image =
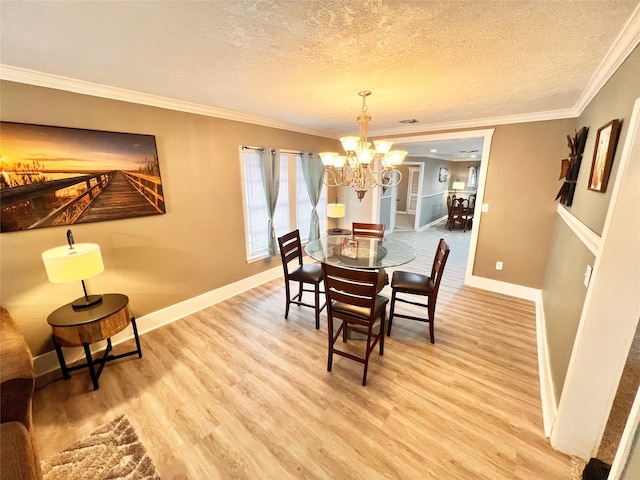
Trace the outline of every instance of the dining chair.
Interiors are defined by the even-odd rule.
[[[320,305],[320,285],[323,281],[321,264],[315,263],[303,263],[302,247],[300,239],[299,230],[295,230],[278,238],[278,242],[283,266],[286,294],[286,301],[285,318],[288,318],[290,304],[309,307],[315,309],[315,328],[319,330],[320,322],[319,317],[326,304]],[[314,305],[302,302],[302,296],[303,292],[314,292]],[[298,282],[298,294],[291,298],[290,282]],[[314,286],[313,290],[304,287],[304,284],[311,284]],[[290,270],[289,263],[294,261],[294,266]]]
[[[366,223],[352,222],[352,232],[353,238],[360,237],[371,238],[384,239],[385,224]],[[380,268],[377,286],[379,293],[385,286],[389,284],[389,278],[385,268]]]
[[[379,345],[379,354],[383,356],[384,346],[384,331],[388,299],[377,294],[377,286],[378,272],[374,270],[362,270],[348,269],[324,263],[322,265],[328,320],[328,359],[327,370],[332,371],[332,362],[334,354],[362,363],[364,367],[362,386],[366,385],[368,365],[371,352]],[[366,343],[363,354],[356,349],[344,350],[336,348],[337,339],[342,336],[342,342],[346,343],[350,332],[355,332],[366,337]],[[334,330],[339,321],[339,326]]]
[[[446,242],[441,238],[438,245],[433,262],[430,276],[404,271],[394,271],[391,284],[392,294],[390,312],[387,330],[387,337],[391,334],[393,316],[402,318],[420,321],[429,323],[430,340],[433,345],[434,341],[434,328],[436,303],[440,284],[442,276],[450,251],[450,249]],[[395,313],[395,301],[402,302],[418,306],[427,308],[427,314],[426,318],[405,314]],[[398,294],[406,294],[416,296],[422,296],[427,298],[427,303],[423,303],[408,299],[398,297]]]
[[[352,222],[352,231],[353,237],[367,237],[383,239],[384,238],[385,224],[365,223]]]
[[[465,233],[469,225],[469,202],[467,199],[459,198],[453,202],[452,211],[452,217],[449,223],[449,231],[454,229],[456,224],[460,224]]]

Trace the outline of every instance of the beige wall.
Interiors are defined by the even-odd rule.
[[[541,288],[549,250],[551,236],[555,220],[557,203],[554,199],[562,183],[558,180],[561,162],[568,152],[566,145],[566,135],[574,130],[575,119],[496,126],[492,141],[483,203],[489,204],[489,211],[482,214],[473,275],[534,288]],[[504,268],[501,272],[495,269],[495,261],[503,261]]]
[[[0,119],[8,121],[155,135],[167,208],[165,215],[79,225],[72,227],[76,242],[100,243],[106,271],[86,282],[90,293],[123,292],[130,297],[132,314],[138,317],[177,303],[279,265],[279,258],[246,264],[239,145],[272,146],[287,149],[316,151],[335,150],[338,144],[335,140],[185,113],[8,82],[2,82],[0,90]],[[48,283],[40,255],[45,249],[65,244],[66,226],[0,234],[1,263],[0,300],[12,313],[36,355],[52,349],[46,317],[52,310],[82,295],[81,285]]]

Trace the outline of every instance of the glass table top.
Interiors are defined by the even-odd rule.
[[[410,245],[398,240],[390,239],[377,239],[361,237],[346,237],[342,235],[328,235],[307,244],[305,250],[309,257],[317,261],[340,266],[364,269],[372,269],[397,266],[408,263],[416,258],[415,249]]]

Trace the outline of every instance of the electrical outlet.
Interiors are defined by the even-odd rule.
[[[486,213],[487,211],[488,213],[489,208],[489,204],[485,203],[483,203],[482,206],[481,211]]]
[[[499,261],[497,261],[496,264],[496,270],[502,270],[503,268],[503,262]]]

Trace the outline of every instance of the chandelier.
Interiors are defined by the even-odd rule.
[[[401,164],[407,154],[406,151],[396,150],[390,151],[393,142],[386,140],[373,140],[374,148],[370,148],[372,143],[368,141],[368,125],[371,120],[371,116],[367,114],[366,97],[371,95],[371,91],[361,91],[357,94],[362,97],[361,115],[357,117],[360,131],[359,137],[352,136],[339,138],[346,155],[333,152],[323,152],[319,154],[325,167],[323,175],[323,181],[327,186],[334,187],[343,186],[354,188],[360,201],[364,198],[366,191],[377,186],[382,187],[383,191],[399,184],[403,175],[396,167]]]

